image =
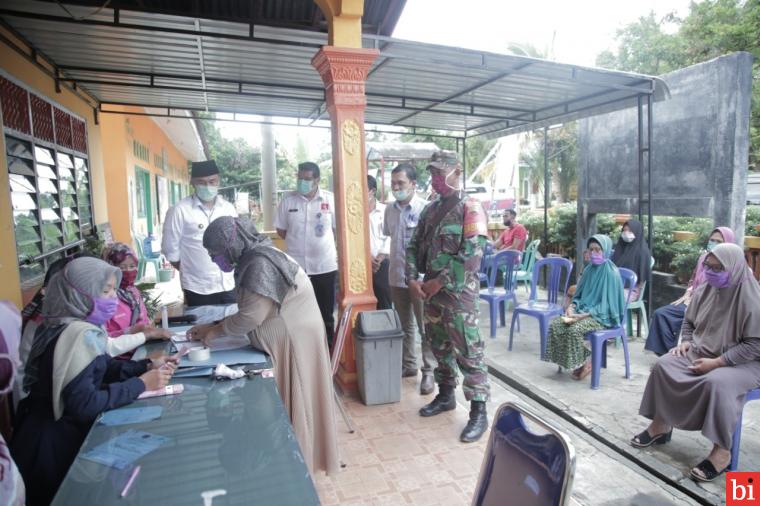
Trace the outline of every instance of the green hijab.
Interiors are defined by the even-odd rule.
[[[587,263],[577,287],[573,302],[578,313],[590,313],[593,318],[602,325],[607,328],[615,327],[621,323],[620,318],[625,306],[625,298],[622,281],[618,269],[610,259],[612,242],[608,236],[601,234],[590,237],[587,246],[593,241],[598,243],[602,248],[605,258],[605,262],[599,265]]]

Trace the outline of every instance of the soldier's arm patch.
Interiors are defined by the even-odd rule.
[[[477,236],[487,236],[487,218],[482,205],[479,201],[469,199],[465,202],[464,209],[464,225],[463,229],[464,237],[467,239]]]

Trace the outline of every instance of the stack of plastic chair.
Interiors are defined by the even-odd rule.
[[[506,250],[497,253],[491,256],[491,262],[488,268],[489,274],[487,288],[480,290],[479,296],[481,300],[487,301],[489,305],[490,325],[490,337],[495,339],[496,333],[496,328],[497,310],[499,311],[501,326],[505,326],[505,319],[506,305],[507,301],[511,301],[514,308],[517,304],[517,300],[515,292],[516,285],[515,278],[516,270],[520,263],[520,251]],[[499,271],[504,271],[504,284],[503,288],[495,286],[497,277]]]
[[[568,437],[552,425],[519,403],[506,402],[497,410],[491,430],[472,504],[476,506],[498,506],[509,505],[532,506],[563,506],[568,504],[575,470],[575,451]],[[537,434],[526,426],[524,419],[539,427],[543,434]]]
[[[641,287],[637,300],[629,302],[628,309],[627,332],[629,336],[633,336],[632,324],[634,310],[639,312],[638,318],[640,323],[641,337],[646,338],[648,335],[648,318],[646,306],[645,294],[648,281],[644,280]],[[650,263],[650,268],[654,266],[654,258],[651,258]]]
[[[532,272],[536,259],[538,248],[540,245],[541,240],[537,239],[530,243],[523,253],[521,264],[516,275],[516,282],[523,282],[527,293],[528,287],[532,279]]]
[[[737,471],[738,469],[740,446],[742,427],[742,414],[741,412],[732,438],[731,459],[729,467],[729,471]],[[748,392],[745,397],[744,403],[754,400],[760,400],[760,388],[756,388]]]
[[[573,269],[573,264],[569,259],[558,257],[542,258],[534,264],[532,273],[530,299],[528,303],[518,305],[513,312],[509,338],[508,351],[512,350],[514,327],[517,322],[519,330],[519,316],[524,315],[537,318],[539,322],[540,340],[540,358],[545,358],[548,329],[550,321],[564,312],[563,301],[560,297],[560,292],[562,297],[567,293],[570,275]],[[543,301],[537,301],[537,287],[541,271],[546,266],[547,299]]]
[[[600,373],[602,367],[606,368],[607,348],[607,342],[611,339],[619,339],[622,341],[625,361],[625,377],[630,379],[630,365],[627,334],[626,329],[627,312],[630,296],[629,290],[623,312],[620,316],[620,322],[618,326],[610,329],[604,329],[587,333],[584,338],[591,343],[592,372],[591,383],[591,389],[598,389],[600,381]],[[625,268],[619,268],[620,275],[622,279],[624,289],[631,290],[637,285],[637,275],[632,271]]]
[[[147,264],[152,264],[155,271],[156,281],[158,281],[159,272],[162,262],[162,256],[160,255],[153,257],[146,257],[144,253],[143,246],[144,237],[133,234],[134,236],[134,242],[136,246],[136,252],[138,256],[138,265],[137,280],[142,280],[145,276]]]

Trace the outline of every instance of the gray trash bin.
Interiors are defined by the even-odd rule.
[[[355,351],[359,392],[365,405],[372,405],[399,402],[401,394],[401,370],[403,339],[404,335],[396,310],[386,310],[366,311],[358,314],[355,335]]]

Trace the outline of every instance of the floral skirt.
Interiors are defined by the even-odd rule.
[[[590,351],[587,347],[584,337],[588,332],[599,330],[604,327],[594,319],[589,317],[569,325],[564,323],[559,316],[550,323],[545,361],[552,362],[566,369],[574,369],[583,364],[590,355]]]

